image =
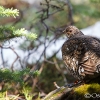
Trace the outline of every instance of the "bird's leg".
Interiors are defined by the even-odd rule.
[[[66,88],[66,86],[70,88],[73,87],[78,86],[85,83],[83,80],[76,80],[75,82],[68,84],[65,85]]]

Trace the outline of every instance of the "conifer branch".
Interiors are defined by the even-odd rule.
[[[2,6],[0,6],[0,15],[4,17],[4,16],[8,17],[13,16],[15,19],[18,15],[19,17],[19,10],[17,9],[12,9],[14,8],[8,9],[10,8],[7,9]]]

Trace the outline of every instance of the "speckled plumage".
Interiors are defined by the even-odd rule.
[[[65,35],[66,34],[68,38],[67,42],[66,40],[62,47],[62,56],[63,60],[66,65],[66,66],[70,72],[73,76],[79,79],[89,79],[94,78],[99,75],[100,75],[100,40],[97,38],[85,35],[77,28],[74,26],[68,26],[64,31]]]

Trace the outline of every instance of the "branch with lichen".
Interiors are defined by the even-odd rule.
[[[68,93],[72,91],[72,88],[70,88],[62,86],[62,87],[59,88],[55,90],[50,92],[47,96],[42,99],[43,100],[64,100],[62,99],[61,99],[64,94],[65,96],[65,93]],[[67,99],[66,98],[66,100],[67,100]]]
[[[96,99],[96,98],[100,98],[100,84],[96,83],[92,83],[88,84],[82,84],[78,86],[70,88],[66,87],[63,86],[51,92],[45,97],[41,100],[88,100],[86,99],[90,100],[94,100],[94,98],[97,100],[98,100],[100,99]]]
[[[94,100],[94,97],[97,98],[100,98],[100,82],[99,75],[98,77],[92,80],[87,83],[83,83],[77,84],[72,87],[64,86],[60,87],[55,90],[50,92],[50,93],[46,95],[47,96],[42,99],[43,100],[88,100],[86,99],[90,100]],[[95,99],[97,100],[99,99]]]

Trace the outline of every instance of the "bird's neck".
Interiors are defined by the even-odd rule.
[[[84,35],[80,30],[77,34],[76,32],[76,36],[79,36]]]
[[[84,35],[80,30],[79,32],[78,32],[68,38],[71,38]]]

